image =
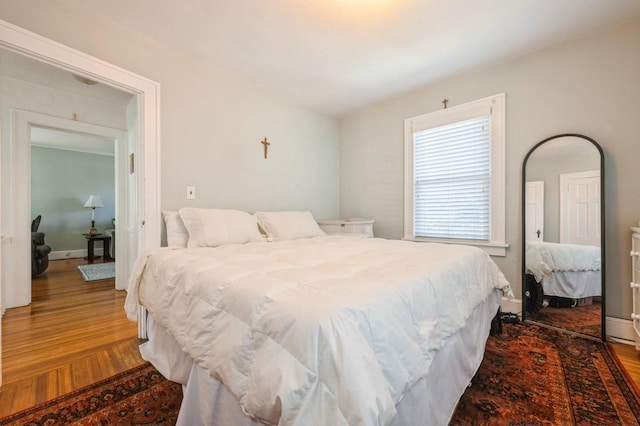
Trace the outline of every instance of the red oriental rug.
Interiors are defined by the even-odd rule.
[[[640,392],[621,366],[615,354],[607,344],[590,340],[534,325],[518,324],[503,324],[503,334],[489,338],[484,359],[470,386],[462,396],[450,425],[638,425],[640,417]]]
[[[638,390],[620,366],[616,356],[607,345],[532,325],[503,324],[503,334],[490,337],[482,365],[461,399],[451,421],[452,425],[638,425],[640,417],[640,399]],[[148,363],[121,374],[0,420],[0,425],[86,425],[107,424],[130,425],[175,425],[182,397],[181,386],[165,379]]]
[[[0,419],[0,425],[107,425],[171,425],[175,424],[182,399],[182,385],[167,380],[150,365],[146,363],[130,370],[15,414]]]

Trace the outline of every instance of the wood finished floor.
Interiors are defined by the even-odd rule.
[[[76,265],[87,263],[82,259],[52,261],[44,275],[35,279],[32,284],[33,303],[29,306],[9,309],[2,320],[2,352],[3,384],[0,388],[0,418],[64,394],[134,367],[144,362],[138,350],[137,325],[127,320],[123,309],[126,292],[114,290],[114,279],[89,282],[84,282]],[[640,388],[640,352],[633,346],[613,342],[614,350],[632,379]]]
[[[85,264],[87,260],[79,259],[51,261],[46,273],[32,281],[32,305],[8,309],[2,319],[2,363],[3,383],[0,389],[0,418],[111,376],[144,363],[138,351],[137,324],[127,320],[124,310],[125,291],[116,291],[114,279],[85,282],[77,268],[78,264]]]

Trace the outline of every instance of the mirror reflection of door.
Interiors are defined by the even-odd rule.
[[[593,170],[584,172],[560,174],[560,191],[561,195],[560,210],[560,242],[564,243],[600,246],[600,170]]]
[[[525,237],[527,241],[544,241],[544,181],[532,181],[526,182],[525,199],[525,216],[526,220],[525,225]]]
[[[535,146],[526,156],[523,169],[523,250],[523,317],[525,321],[569,331],[587,337],[599,340],[604,339],[604,273],[602,237],[603,204],[601,198],[603,167],[602,150],[596,142],[585,136],[573,134],[565,134],[546,139]]]

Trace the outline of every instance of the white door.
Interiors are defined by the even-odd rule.
[[[544,181],[532,181],[526,183],[525,192],[525,241],[543,241],[544,237]]]
[[[600,246],[601,227],[601,203],[600,170],[571,173],[560,175],[560,243]]]

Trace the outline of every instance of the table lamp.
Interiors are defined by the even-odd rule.
[[[95,208],[100,208],[104,207],[102,202],[100,196],[94,195],[90,195],[87,201],[84,205],[85,208],[91,208],[92,215],[91,216],[91,227],[89,231],[89,235],[97,235],[97,230],[95,227]]]

